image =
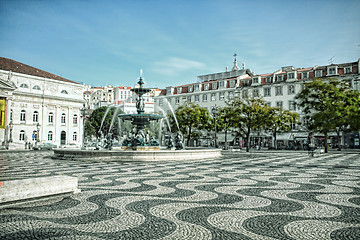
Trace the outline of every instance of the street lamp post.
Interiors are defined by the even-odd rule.
[[[213,116],[215,124],[215,148],[218,148],[217,139],[217,117],[219,113],[219,110],[217,106],[216,105],[212,107],[211,112]]]
[[[38,122],[36,126],[37,128],[37,137],[36,142],[39,143],[40,141],[40,126],[41,126]]]
[[[9,141],[10,143],[14,140],[12,140],[12,135],[13,125],[12,121],[10,121],[9,126]]]

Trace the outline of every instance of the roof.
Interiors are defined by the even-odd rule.
[[[10,71],[23,74],[46,78],[60,81],[78,84],[81,84],[62,77],[56,75],[36,68],[19,62],[8,58],[0,57],[0,68],[1,70]]]

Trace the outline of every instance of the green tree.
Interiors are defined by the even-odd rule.
[[[232,108],[228,107],[224,107],[219,109],[219,115],[217,121],[217,128],[219,132],[224,131],[225,135],[225,143],[224,147],[226,150],[228,146],[227,141],[227,136],[228,132],[231,128],[231,124],[233,116],[233,112]]]
[[[90,122],[94,129],[95,129],[95,133],[97,137],[100,137],[101,135],[105,135],[110,132],[109,131],[112,119],[116,111],[116,107],[108,107],[104,106],[96,109],[93,111],[90,117]],[[117,128],[118,130],[118,123],[117,119],[114,119],[113,125],[111,131],[114,135],[118,134]],[[117,114],[124,113],[121,111],[117,111],[116,115]],[[103,119],[105,114],[107,114],[106,115],[105,119]]]
[[[246,150],[248,153],[250,149],[250,135],[252,130],[259,129],[267,129],[270,123],[268,117],[270,113],[270,107],[266,104],[264,100],[258,98],[254,99],[236,97],[228,103],[228,106],[231,110],[231,114],[233,115],[230,119],[231,126],[237,129],[237,133],[243,135],[241,136],[245,138]]]
[[[273,107],[275,108],[270,108],[269,115],[268,120],[269,118],[269,124],[271,128],[273,134],[274,144],[275,149],[277,149],[276,138],[278,132],[287,132],[291,130],[292,129],[292,125],[298,122],[299,114],[291,112],[287,110],[284,110],[278,107]]]
[[[328,152],[328,145],[327,141],[329,132],[336,131],[339,137],[340,131],[351,130],[357,130],[360,126],[360,110],[359,92],[350,88],[347,82],[338,80],[333,78],[329,80],[315,79],[313,81],[305,83],[302,91],[296,97],[305,114],[306,124],[309,130],[321,132],[325,137],[325,152]]]
[[[96,131],[94,127],[92,125],[90,121],[86,120],[85,122],[84,129],[84,133],[85,137],[84,135],[85,138],[89,137],[94,136],[96,135]]]
[[[180,130],[185,137],[186,134],[187,138],[187,146],[191,145],[190,144],[190,141],[192,137],[197,136],[196,133],[194,136],[193,131],[196,130],[207,130],[211,128],[211,118],[210,118],[208,110],[197,105],[192,103],[187,103],[183,105],[176,109],[175,114],[179,124]],[[168,117],[171,118],[171,116]]]

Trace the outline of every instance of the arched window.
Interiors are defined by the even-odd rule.
[[[23,130],[21,130],[19,135],[19,139],[20,141],[24,141],[25,139],[25,131]]]
[[[64,124],[66,123],[66,114],[64,113],[62,113],[61,118],[61,123]]]
[[[21,110],[20,115],[20,120],[21,122],[25,122],[26,118],[26,111],[25,110]]]
[[[38,122],[38,115],[39,115],[37,111],[34,111],[33,116],[33,122]]]
[[[32,88],[35,90],[41,90],[39,86],[37,85],[36,85]]]
[[[73,135],[73,141],[77,141],[77,132],[74,132]]]
[[[48,141],[52,141],[53,139],[53,133],[54,132],[50,131],[48,133]]]
[[[78,119],[77,115],[75,113],[73,116],[73,125],[77,125]]]
[[[54,120],[54,115],[51,111],[48,116],[48,120],[49,124],[52,124]]]
[[[61,93],[63,94],[67,94],[69,93],[65,90],[62,90]]]
[[[22,88],[29,88],[27,84],[25,83],[23,83],[19,86]]]

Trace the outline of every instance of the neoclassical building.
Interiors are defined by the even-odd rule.
[[[291,66],[284,67],[271,73],[261,74],[255,74],[249,69],[245,69],[245,65],[243,62],[241,70],[237,65],[236,54],[231,71],[226,68],[226,72],[215,73],[198,76],[199,82],[178,86],[170,86],[163,90],[159,97],[156,97],[155,108],[160,108],[170,113],[171,109],[175,109],[187,102],[192,102],[210,110],[215,106],[222,107],[226,106],[226,101],[236,96],[261,97],[272,107],[277,106],[284,109],[299,113],[303,121],[303,115],[300,108],[296,105],[295,96],[301,91],[304,82],[311,81],[315,78],[330,78],[334,77],[348,81],[351,87],[360,91],[360,59],[357,61],[338,64],[331,64],[323,66],[317,66],[305,68],[295,68]],[[277,139],[279,144],[285,147],[294,143],[294,141],[302,141],[306,138],[307,134],[306,130],[302,124],[296,125],[291,133],[280,134]],[[359,148],[359,133],[352,133],[347,136],[343,135],[342,141],[344,146],[353,147]],[[264,135],[269,137],[268,143],[271,142],[271,134]],[[220,134],[219,142],[223,141]]]
[[[82,144],[83,126],[81,111],[85,102],[83,98],[83,94],[85,86],[81,84],[47,72],[16,61],[11,59],[0,57],[0,96],[1,116],[0,141],[3,147],[10,148],[24,148],[26,143],[32,144],[46,142],[52,143],[58,146],[68,145],[68,144],[80,146]]]

